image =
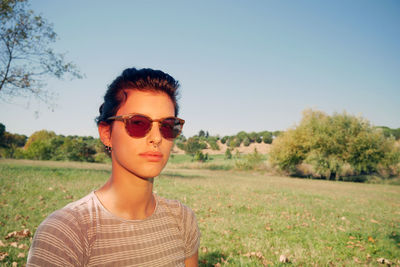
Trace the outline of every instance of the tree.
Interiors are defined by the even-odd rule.
[[[0,124],[0,147],[5,146],[4,138],[5,134],[5,125],[1,123]]]
[[[272,138],[272,133],[267,131],[265,131],[261,133],[262,135],[262,139],[265,144],[271,144],[273,139]]]
[[[249,138],[251,143],[255,142],[258,136],[259,135],[255,132],[251,132],[251,134],[250,132],[248,136]]]
[[[68,74],[73,78],[82,78],[81,74],[73,63],[65,61],[64,54],[55,53],[50,45],[56,41],[57,36],[52,27],[43,17],[35,14],[32,10],[28,9],[28,0],[0,0],[0,99],[33,96],[49,105],[54,96],[48,91],[44,89],[46,84],[45,80],[54,77],[59,79]]]
[[[18,134],[14,134],[7,132],[5,132],[3,138],[4,142],[4,146],[7,147],[8,147],[14,146],[23,148],[27,140],[27,136]],[[1,147],[1,143],[0,145]]]
[[[6,131],[6,128],[4,124],[0,123],[0,157],[14,158],[15,157],[22,157],[22,148],[26,142],[27,138],[25,135],[13,134]]]
[[[53,131],[41,130],[33,133],[28,139],[24,147],[24,149],[29,149],[30,145],[34,142],[37,141],[48,141],[55,137],[56,137],[56,135]]]
[[[44,160],[50,160],[52,157],[54,152],[51,146],[50,140],[44,139],[37,139],[30,143],[30,144],[29,148],[25,150],[25,157],[29,159]]]
[[[225,136],[221,138],[221,143],[223,144],[227,143],[225,142],[230,138],[227,136]]]
[[[236,138],[242,142],[246,137],[247,139],[248,135],[246,132],[242,131],[241,130],[238,134],[237,132]]]
[[[204,130],[200,130],[198,134],[199,137],[205,137],[206,135],[205,131]]]
[[[375,128],[381,129],[385,137],[391,137],[391,136],[398,140],[400,139],[400,128],[396,129],[392,129],[388,127],[384,126],[378,126]]]
[[[186,137],[182,134],[181,134],[174,140],[177,142],[186,142]]]
[[[384,177],[399,174],[398,166],[400,158],[400,151],[395,145],[393,137],[387,138],[383,135],[382,131],[371,126],[367,120],[346,114],[346,113],[329,116],[322,112],[310,110],[305,110],[302,120],[298,126],[283,133],[273,141],[273,145],[270,154],[270,159],[274,163],[282,170],[294,175],[309,176],[317,178],[334,179],[347,179],[352,176],[356,178],[357,175],[366,175],[378,173]]]
[[[54,132],[45,130],[41,130],[33,133],[28,139],[24,146],[25,155],[27,159],[46,160],[50,160],[52,157],[55,151],[52,146],[51,140],[57,136]]]
[[[74,137],[66,137],[68,138],[64,138],[64,142],[62,144],[58,149],[59,150],[58,157],[60,157],[56,159],[75,161],[85,161],[92,162],[94,161],[94,157],[93,157],[96,153],[94,146],[90,146],[87,141],[83,140],[85,139],[81,137],[76,138]]]
[[[206,144],[201,142],[199,138],[199,137],[194,136],[189,138],[183,148],[186,153],[191,155],[193,156],[199,151],[203,149],[207,148],[207,146]]]
[[[251,143],[249,138],[247,137],[246,136],[243,140],[244,147],[245,145],[246,147],[250,145],[250,143]]]

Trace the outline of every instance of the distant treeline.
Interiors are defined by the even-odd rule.
[[[0,157],[21,159],[78,161],[95,162],[105,162],[109,160],[103,145],[99,138],[80,136],[72,136],[56,135],[53,131],[43,130],[34,133],[28,137],[24,135],[10,133],[6,131],[5,125],[0,123]],[[194,154],[201,149],[210,148],[214,150],[220,150],[218,142],[225,144],[232,148],[238,147],[242,144],[248,146],[252,143],[264,143],[271,144],[274,138],[280,134],[280,131],[271,132],[267,131],[246,133],[242,131],[235,135],[219,137],[209,135],[208,131],[200,130],[198,134],[192,137],[187,138],[183,135],[177,138],[176,145],[190,154]]]
[[[213,136],[209,135],[208,131],[200,130],[198,134],[191,137],[187,139],[186,137],[182,135],[177,138],[176,143],[179,148],[189,153],[187,154],[192,154],[192,152],[196,152],[197,150],[209,148],[213,150],[221,150],[218,144],[218,140],[222,144],[226,144],[230,148],[239,147],[242,143],[244,146],[248,146],[252,143],[260,143],[271,144],[274,138],[283,132],[279,131],[270,132],[268,131],[256,132],[252,132],[248,133],[243,131],[240,132],[235,135],[227,136],[220,137],[219,135]],[[196,148],[192,150],[192,146],[195,146]]]
[[[400,128],[394,129],[388,128],[390,127],[382,126],[378,126],[374,128],[382,129],[382,131],[385,137],[392,137],[396,140],[400,140]]]
[[[0,123],[0,157],[5,158],[30,159],[43,160],[101,162],[105,162],[110,160],[99,138],[80,136],[72,136],[56,135],[54,132],[45,130],[37,131],[28,137],[24,135],[8,133],[4,124]],[[241,131],[235,135],[223,136],[216,135],[212,137],[208,131],[200,130],[198,134],[188,138],[182,135],[176,139],[176,145],[188,154],[194,155],[203,149],[209,148],[215,150],[220,150],[218,143],[226,144],[231,151],[236,147],[241,145],[248,146],[252,143],[260,143],[271,144],[276,138],[284,133],[283,131],[272,131],[250,132]],[[374,127],[380,130],[386,138],[400,140],[400,128],[394,129],[384,126]]]
[[[235,135],[232,135],[220,137],[219,135],[213,136],[209,135],[209,131],[200,130],[199,133],[189,138],[182,135],[176,139],[176,143],[179,148],[186,151],[185,145],[189,142],[190,143],[196,142],[200,143],[200,149],[204,149],[209,148],[215,150],[221,150],[217,143],[220,141],[220,143],[225,144],[230,148],[240,147],[241,145],[248,146],[253,143],[259,143],[272,144],[273,140],[277,137],[281,135],[285,131],[270,131],[252,132],[248,133],[244,131],[241,131]],[[373,129],[381,130],[383,134],[386,138],[392,138],[395,140],[400,140],[400,128],[394,129],[384,126],[377,126]]]
[[[25,135],[13,134],[5,131],[5,126],[0,123],[0,157],[7,158],[26,159],[45,160],[68,161],[104,162],[109,160],[107,155],[105,153],[104,147],[99,138],[90,137],[56,135],[54,132],[45,130],[38,131],[32,134],[29,138]]]

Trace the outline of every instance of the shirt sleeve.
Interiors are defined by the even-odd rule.
[[[183,206],[184,210],[183,215],[184,237],[185,245],[185,258],[188,258],[195,254],[198,251],[200,243],[200,237],[201,235],[198,226],[196,218],[194,213],[189,207]]]
[[[61,209],[53,213],[40,224],[34,236],[29,252],[27,262],[27,266],[83,266],[83,241],[79,225],[72,210],[65,210]]]

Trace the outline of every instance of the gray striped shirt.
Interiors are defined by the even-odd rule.
[[[95,194],[91,192],[90,194],[79,200],[69,204],[63,208],[53,213],[40,224],[36,232],[29,252],[27,266],[184,266],[184,260],[195,254],[198,250],[200,239],[200,235],[195,216],[192,210],[176,200],[168,200],[156,195],[156,207],[153,214],[144,220],[128,220],[117,217],[105,209]]]

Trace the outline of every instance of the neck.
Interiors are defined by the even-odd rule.
[[[95,192],[101,202],[106,209],[117,216],[125,219],[134,220],[144,219],[150,216],[154,211],[156,203],[153,194],[153,178],[141,178],[123,168],[119,168],[113,163],[112,174],[108,181],[100,189]]]

